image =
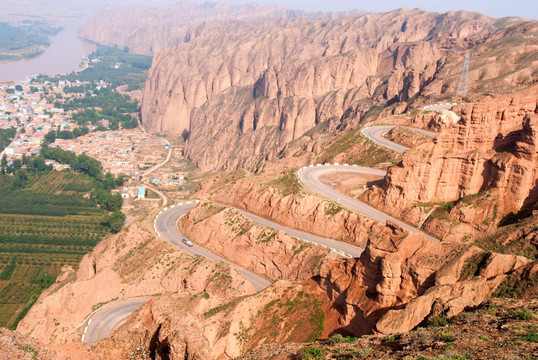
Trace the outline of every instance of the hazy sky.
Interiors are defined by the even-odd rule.
[[[447,0],[443,1],[437,0],[250,0],[219,0],[232,4],[243,4],[252,2],[276,5],[308,10],[316,10],[337,11],[353,9],[358,9],[370,11],[386,11],[403,7],[410,9],[416,8],[420,8],[431,11],[444,12],[451,10],[466,10],[479,12],[492,17],[519,16],[531,19],[538,19],[538,0]]]

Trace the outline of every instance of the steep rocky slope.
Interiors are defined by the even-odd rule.
[[[360,246],[364,246],[368,231],[370,231],[373,223],[372,221],[348,210],[331,201],[303,192],[294,173],[290,173],[268,180],[254,176],[236,178],[231,181],[221,174],[221,182],[213,182],[211,176],[202,183],[196,195],[197,196],[233,206],[274,221],[285,226],[300,230],[324,237],[328,237]]]
[[[233,209],[218,206],[210,202],[203,202],[198,207],[183,218],[181,224],[186,234],[191,238],[196,239],[197,243],[220,255],[238,265],[273,280],[306,280],[316,273],[320,264],[327,256],[329,251],[320,247],[293,238],[284,232],[265,228],[254,223]]]
[[[131,52],[145,54],[154,54],[165,48],[174,47],[181,43],[190,41],[199,35],[204,23],[208,23],[216,20],[231,19],[250,21],[264,18],[291,19],[298,17],[313,18],[336,18],[348,15],[356,15],[363,12],[358,10],[338,13],[328,13],[311,12],[274,6],[256,4],[236,5],[207,1],[203,3],[181,1],[171,5],[159,6],[111,6],[103,8],[89,19],[81,30],[80,36],[89,40],[105,45],[123,48],[127,47]]]
[[[231,21],[207,23],[200,26],[199,36],[184,44],[156,55],[146,86],[142,103],[142,121],[150,130],[188,137],[187,154],[194,164],[204,170],[243,169],[262,171],[267,163],[283,156],[287,148],[318,126],[328,133],[354,126],[370,112],[379,111],[373,104],[415,101],[422,94],[435,93],[437,97],[455,93],[465,50],[469,48],[490,60],[473,63],[472,78],[480,71],[480,81],[512,86],[532,82],[532,69],[511,65],[534,63],[533,56],[537,48],[536,34],[538,27],[536,22],[521,23],[515,20],[498,20],[463,12],[440,14],[400,9],[388,13],[374,14],[331,20],[284,20],[267,19],[256,22]],[[405,106],[393,109],[402,112]]]
[[[441,317],[407,334],[384,336],[374,335],[357,338],[336,335],[326,340],[308,344],[294,343],[279,345],[266,345],[236,359],[239,360],[287,360],[320,358],[330,360],[335,359],[404,359],[427,360],[454,359],[465,360],[478,359],[517,358],[521,359],[532,358],[538,351],[536,327],[538,326],[538,304],[536,299],[522,300],[495,299],[476,309],[470,309],[451,320]]]
[[[202,306],[207,300],[202,297],[189,297],[185,294],[173,294],[156,298],[146,305],[110,337],[95,344],[91,350],[99,358],[151,358],[151,354],[166,354],[191,359],[222,359],[235,357],[267,344],[281,344],[306,341],[317,338],[325,338],[335,333],[359,335],[375,332],[383,334],[404,333],[427,321],[433,322],[455,316],[467,308],[473,308],[486,301],[500,284],[509,293],[519,283],[510,279],[521,273],[527,282],[523,287],[531,297],[535,282],[538,268],[537,263],[520,256],[489,253],[469,245],[443,245],[434,243],[418,235],[410,234],[393,224],[375,227],[369,237],[368,246],[360,259],[332,259],[324,262],[317,277],[302,283],[279,281],[260,293],[231,300],[222,300],[209,310]],[[280,350],[290,345],[279,345]]]
[[[227,299],[231,297],[253,293],[255,289],[228,265],[212,262],[204,258],[193,258],[155,236],[149,223],[142,222],[131,226],[117,235],[103,241],[90,253],[84,257],[77,272],[69,270],[59,277],[56,283],[43,293],[24,319],[18,324],[17,331],[35,338],[46,344],[62,344],[80,341],[82,328],[77,326],[96,308],[112,301],[136,297],[177,292],[191,294],[206,292],[211,294],[212,300],[205,305],[209,306],[220,297]],[[221,274],[215,278],[215,273]]]
[[[538,202],[538,127],[537,86],[514,95],[496,98],[486,98],[479,102],[465,105],[461,108],[462,117],[458,123],[442,131],[434,140],[406,152],[401,163],[389,169],[383,186],[367,194],[367,200],[388,212],[414,223],[419,223],[432,207],[438,207],[424,225],[427,230],[440,236],[455,239],[495,230],[503,217],[511,212],[515,213]]]

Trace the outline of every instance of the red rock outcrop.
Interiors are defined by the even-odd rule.
[[[355,334],[364,334],[373,330],[385,334],[408,332],[426,319],[444,313],[450,316],[456,315],[467,307],[476,306],[489,298],[508,273],[532,261],[520,256],[488,253],[476,247],[458,244],[443,244],[435,243],[417,234],[411,234],[390,222],[386,227],[376,227],[369,239],[369,244],[360,259],[344,261],[338,260],[327,261],[320,269],[320,284],[327,292],[332,302],[332,306],[340,311],[342,315],[339,320],[343,329]]]
[[[241,179],[214,192],[207,192],[202,190],[197,194],[207,196],[214,201],[227,204],[247,211],[257,215],[274,221],[285,226],[311,233],[317,235],[347,242],[360,246],[364,246],[368,232],[371,228],[373,223],[370,219],[366,218],[342,208],[335,214],[327,212],[330,207],[339,205],[313,195],[303,193],[299,194],[291,194],[284,196],[274,187],[258,185],[254,182],[245,179]]]
[[[24,336],[19,333],[2,328],[0,328],[0,360],[25,359],[48,360],[67,360],[67,357],[46,347],[35,339]]]
[[[98,244],[92,252],[84,256],[77,273],[55,284],[41,294],[40,298],[18,325],[17,330],[23,334],[32,336],[44,343],[51,344],[61,344],[80,341],[81,329],[75,331],[78,325],[98,306],[119,299],[126,299],[139,296],[149,296],[159,293],[198,293],[204,291],[211,293],[217,299],[220,293],[226,298],[253,293],[255,289],[228,265],[212,262],[204,258],[194,259],[168,243],[155,237],[150,226],[142,226],[138,223],[132,225],[115,236],[110,237]],[[212,279],[215,271],[221,273],[222,277]],[[226,286],[221,285],[224,280]]]
[[[468,198],[459,202],[450,212],[450,217],[462,224],[475,225],[474,231],[488,230],[489,226],[481,229],[475,227],[485,223],[496,225],[502,216],[510,212],[515,212],[538,201],[538,114],[536,86],[516,96],[492,99],[465,105],[461,109],[462,117],[458,123],[444,130],[432,141],[406,152],[401,163],[389,169],[383,188],[369,194],[368,200],[388,212],[416,223],[423,216],[411,204],[415,202],[426,203],[443,203],[456,201],[467,196],[479,194],[480,205]],[[446,230],[439,229],[433,232],[441,233]],[[434,218],[428,221],[439,222]]]
[[[199,312],[200,305],[207,301],[204,297],[190,298],[175,296],[158,298],[147,304],[123,326],[111,336],[95,344],[92,349],[98,359],[149,358],[153,355],[168,354],[169,358],[192,359],[228,359],[237,357],[263,344],[272,343],[301,342],[325,335],[318,327],[323,320],[324,312],[331,313],[324,301],[324,295],[317,285],[311,282],[301,284],[279,281],[269,288],[257,294],[227,302],[205,313]]]
[[[207,248],[240,266],[273,280],[279,279],[300,281],[309,279],[316,272],[321,261],[327,257],[329,251],[320,247],[292,238],[283,231],[278,231],[259,226],[243,216],[236,210],[229,208],[221,208],[217,211],[207,214],[206,209],[215,205],[209,202],[203,202],[197,208],[187,214],[181,221],[183,230],[200,245]]]

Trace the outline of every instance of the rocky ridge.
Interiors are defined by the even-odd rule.
[[[188,137],[187,157],[202,170],[230,170],[242,168],[252,171],[262,171],[267,163],[282,157],[287,147],[319,125],[331,133],[355,125],[377,104],[414,101],[424,93],[446,94],[455,91],[465,49],[471,48],[482,56],[491,58],[491,51],[514,52],[511,56],[496,58],[495,70],[485,67],[486,61],[477,66],[483,80],[505,78],[514,71],[508,60],[515,61],[524,55],[515,52],[516,46],[528,55],[537,48],[536,40],[526,34],[534,34],[538,28],[535,22],[506,25],[512,21],[503,21],[462,13],[433,14],[420,10],[399,9],[388,13],[372,14],[329,21],[297,19],[284,21],[268,19],[252,22],[229,21],[204,24],[199,36],[189,42],[157,54],[147,82],[142,103],[142,121],[151,130]],[[533,75],[524,68],[511,75],[528,85]],[[505,40],[502,44],[492,44],[497,38],[499,43],[508,36],[515,37],[514,43]]]
[[[426,214],[419,207],[439,207],[425,223],[425,229],[441,236],[453,238],[448,230],[456,225],[459,238],[480,232],[496,230],[498,222],[507,214],[530,206],[538,201],[537,175],[538,171],[538,115],[536,86],[516,95],[482,101],[464,105],[461,109],[462,118],[456,124],[443,130],[434,140],[408,151],[404,154],[402,163],[389,169],[383,186],[367,194],[367,200],[387,212],[418,224]]]
[[[92,311],[102,305],[112,301],[142,296],[150,296],[162,293],[166,294],[176,292],[192,294],[203,292],[211,293],[215,302],[220,297],[228,298],[255,292],[252,286],[226,264],[214,263],[204,258],[192,258],[166,242],[156,238],[149,226],[133,224],[126,230],[99,243],[92,252],[84,256],[77,272],[68,269],[58,278],[56,283],[43,293],[24,319],[18,324],[17,331],[35,338],[46,344],[62,344],[80,341],[82,328],[78,327]],[[223,276],[214,278],[215,271]],[[139,264],[151,264],[146,267]]]
[[[299,281],[309,279],[316,272],[319,265],[327,256],[329,251],[320,247],[293,238],[282,231],[278,231],[259,226],[243,216],[237,211],[230,208],[218,207],[210,202],[202,202],[197,208],[187,214],[181,221],[182,228],[190,238],[196,239],[197,244],[209,249],[236,264],[274,281],[279,279]]]
[[[301,185],[297,181],[294,173],[283,175],[264,184],[254,177],[237,179],[229,183],[214,185],[210,178],[204,182],[196,195],[239,208],[286,226],[314,234],[319,236],[331,238],[361,246],[365,245],[365,241],[372,226],[372,221],[346,209],[331,201],[325,200],[317,196],[305,193],[300,190]],[[281,186],[281,182],[285,182],[285,186]]]
[[[509,286],[507,274],[536,274],[537,264],[521,256],[489,253],[473,246],[458,244],[443,245],[434,243],[416,234],[410,234],[393,224],[375,226],[369,237],[367,248],[360,259],[331,259],[324,262],[315,281],[293,282],[279,281],[260,293],[225,302],[205,312],[200,311],[200,304],[207,300],[202,297],[187,297],[181,294],[156,298],[147,304],[113,335],[94,345],[92,349],[98,358],[126,358],[130,357],[144,358],[153,353],[172,354],[191,359],[232,358],[258,348],[264,344],[280,344],[317,338],[325,338],[334,333],[359,335],[372,333],[391,334],[405,333],[426,321],[433,321],[437,316],[453,317],[468,308],[474,308],[490,297],[500,283]],[[289,345],[278,345],[282,349]]]

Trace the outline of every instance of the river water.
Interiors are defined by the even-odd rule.
[[[0,81],[12,81],[23,80],[28,76],[40,74],[53,75],[70,72],[78,69],[82,58],[95,50],[95,46],[90,43],[78,38],[77,34],[83,24],[83,20],[75,22],[65,22],[58,24],[64,27],[62,31],[52,37],[52,44],[41,54],[35,57],[29,59],[25,59],[0,65]]]

